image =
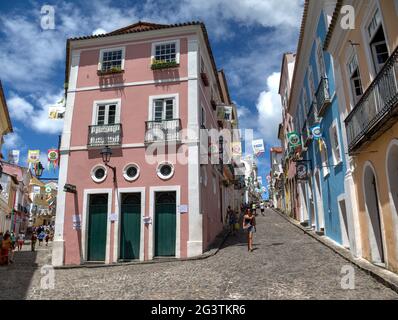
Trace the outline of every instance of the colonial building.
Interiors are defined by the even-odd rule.
[[[288,138],[287,161],[296,163],[293,193],[296,192],[296,219],[343,246],[350,248],[348,220],[351,214],[344,183],[346,168],[346,158],[344,154],[342,123],[339,113],[340,103],[336,93],[335,76],[333,68],[333,57],[324,49],[324,45],[337,1],[329,0],[320,1],[305,1],[303,16],[287,110],[291,117],[292,122],[286,133]]]
[[[293,131],[293,119],[289,111],[289,104],[291,92],[291,87],[295,63],[296,55],[292,53],[285,53],[282,60],[280,84],[279,87],[279,95],[281,96],[282,112],[282,122],[279,127],[278,138],[280,139],[282,148],[284,153],[282,158],[283,176],[284,183],[283,188],[285,201],[284,202],[284,210],[288,215],[297,219],[298,205],[296,186],[296,169],[295,164],[289,156],[289,146],[287,137],[287,133]]]
[[[217,71],[205,26],[198,22],[170,25],[140,22],[106,34],[69,39],[67,43],[66,80],[66,111],[61,145],[60,170],[53,261],[54,265],[100,262],[110,263],[135,259],[148,260],[164,256],[182,258],[201,255],[223,228],[227,205],[233,206],[235,199],[225,187],[230,188],[235,178],[228,161],[203,163],[199,128],[219,130],[230,125],[237,118],[230,104],[228,88],[222,74]],[[216,158],[220,159],[226,144],[221,139]],[[213,157],[206,144],[205,158]],[[219,119],[219,110],[225,116]]]
[[[343,127],[346,157],[348,165],[346,173],[345,184],[350,193],[352,212],[351,242],[354,246],[356,255],[364,257],[373,263],[398,272],[398,124],[397,120],[398,104],[398,1],[366,0],[362,1],[338,1],[328,33],[323,46],[334,56],[334,71],[336,75],[336,91],[339,99],[340,117],[344,123]],[[340,9],[349,4],[355,14],[354,27],[347,28],[347,12]]]
[[[12,124],[10,118],[6,101],[1,82],[1,79],[0,81],[0,155],[1,153],[2,147],[4,140],[4,135],[13,132]],[[5,158],[1,155],[0,156],[0,160],[1,159]]]
[[[270,150],[270,161],[271,165],[270,180],[269,197],[273,204],[275,208],[279,209],[284,210],[285,206],[284,200],[284,185],[282,163],[283,153],[283,149],[280,147],[272,147]]]

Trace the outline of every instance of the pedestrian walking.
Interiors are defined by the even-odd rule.
[[[42,243],[46,236],[45,232],[43,231],[41,231],[39,235],[37,237],[39,241],[39,245],[40,247]]]
[[[11,262],[13,261],[9,261],[9,253],[11,249],[12,243],[10,233],[6,232],[4,235],[1,245],[0,251],[1,251],[0,255],[1,259],[0,261],[0,265],[8,265],[9,263],[9,262],[13,263]]]
[[[36,232],[32,232],[31,241],[31,251],[35,251],[35,247],[37,239],[37,237]]]
[[[229,222],[230,232],[234,235],[235,233],[235,225],[237,221],[235,212],[232,210],[230,206],[228,206],[227,214],[228,224]]]
[[[48,247],[48,243],[50,236],[48,232],[47,232],[45,236],[46,247],[47,245]]]
[[[19,251],[21,251],[24,244],[25,236],[25,234],[21,232],[18,236],[17,242],[18,250]]]
[[[261,215],[264,216],[265,216],[264,211],[265,211],[265,207],[263,202],[262,201],[260,205]]]
[[[255,218],[251,210],[247,209],[246,213],[243,218],[243,229],[247,231],[248,251],[252,252],[254,250],[253,247],[253,234],[255,231]]]
[[[255,216],[256,215],[256,211],[257,207],[255,202],[252,203],[252,207],[251,210],[252,208],[252,212]]]

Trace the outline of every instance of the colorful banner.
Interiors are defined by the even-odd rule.
[[[315,124],[317,125],[312,126],[310,130],[311,132],[311,134],[314,140],[318,140],[322,138],[322,133],[320,124]]]
[[[40,150],[28,150],[28,163],[31,164],[38,163],[40,160]]]
[[[257,140],[253,140],[252,143],[253,151],[255,156],[258,157],[260,155],[265,152],[264,144],[263,139],[259,139]]]
[[[20,152],[20,150],[10,150],[8,155],[8,159],[9,163],[17,165],[19,164]]]
[[[59,158],[59,150],[55,149],[49,149],[48,152],[47,156],[48,160],[48,170],[53,170],[55,171],[58,166]]]
[[[241,142],[232,142],[231,144],[232,152],[232,156],[235,157],[240,157],[242,154],[242,149]]]
[[[226,120],[225,119],[225,111],[224,106],[217,106],[217,120],[222,121]]]
[[[307,180],[308,176],[308,169],[307,162],[299,161],[297,161],[296,166],[297,181],[298,180]]]
[[[60,101],[58,101],[56,105],[52,106],[49,107],[49,111],[48,116],[50,120],[56,120],[61,119],[64,117],[65,109],[65,101],[63,97]]]
[[[299,134],[295,132],[292,132],[287,134],[288,141],[290,146],[293,148],[299,147],[301,144],[301,140]]]

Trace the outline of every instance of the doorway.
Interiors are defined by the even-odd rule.
[[[159,257],[164,256],[176,256],[176,191],[170,192],[156,192],[155,195],[155,256]]]
[[[89,196],[88,238],[87,259],[89,261],[105,261],[106,247],[107,228],[108,198],[108,194],[94,194]]]
[[[316,198],[318,218],[318,227],[319,231],[323,232],[325,227],[324,222],[324,214],[322,198],[321,182],[320,178],[320,174],[319,169],[315,174],[315,186]]]
[[[137,259],[139,259],[140,255],[141,222],[141,193],[124,193],[121,197],[121,216],[120,239],[120,259],[127,261]]]
[[[369,220],[369,236],[370,246],[371,252],[372,262],[377,263],[384,263],[384,255],[382,231],[381,221],[379,205],[379,197],[378,195],[376,178],[372,167],[369,165],[365,167],[364,174],[364,187],[365,205]]]

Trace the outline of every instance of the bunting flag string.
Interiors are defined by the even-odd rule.
[[[28,160],[29,168],[30,170],[33,166],[35,169],[35,164],[37,164],[39,162],[40,158],[40,150],[28,150]]]
[[[53,170],[54,171],[57,169],[59,161],[59,150],[55,149],[49,149],[48,152],[48,157],[47,155],[48,161],[48,169],[49,171]]]

